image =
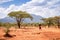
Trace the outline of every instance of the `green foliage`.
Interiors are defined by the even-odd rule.
[[[19,18],[31,18],[32,20],[32,16],[26,12],[20,11],[14,11],[8,14],[10,17]]]
[[[19,28],[20,28],[21,24],[22,23],[24,18],[30,18],[32,21],[33,17],[31,15],[26,12],[20,11],[14,11],[16,12],[12,12],[8,14],[10,17],[16,18],[17,23]]]
[[[60,26],[60,16],[56,16],[54,17],[45,18],[41,19],[45,22],[43,23],[49,26],[52,25],[54,25],[56,26],[56,24],[59,28]]]
[[[0,28],[3,24],[2,21],[1,23],[0,21]]]

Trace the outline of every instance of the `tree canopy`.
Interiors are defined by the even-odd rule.
[[[14,12],[10,12],[8,15],[11,17],[18,18],[28,18],[32,19],[32,16],[28,13],[24,11],[25,12],[21,11],[12,11]]]
[[[49,26],[52,25],[57,25],[59,28],[60,24],[60,16],[56,16],[54,17],[44,18],[42,19],[44,22],[45,23]]]
[[[12,11],[14,12],[10,12],[8,15],[13,18],[16,18],[17,23],[19,27],[19,29],[23,18],[30,18],[32,21],[33,18],[30,14],[24,11]]]

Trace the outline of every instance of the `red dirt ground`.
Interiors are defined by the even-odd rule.
[[[40,30],[36,27],[29,27],[31,28],[19,29],[11,28],[10,31],[11,29],[10,34],[11,35],[17,35],[12,37],[13,38],[6,38],[2,36],[6,33],[4,33],[4,29],[2,28],[0,28],[0,40],[60,40],[60,29],[54,28],[43,28]]]

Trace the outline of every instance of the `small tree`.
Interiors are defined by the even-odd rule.
[[[16,11],[14,12],[10,12],[8,15],[11,17],[15,18],[17,22],[19,29],[21,26],[21,22],[22,22],[24,18],[30,18],[32,21],[32,16],[26,12],[20,11]]]
[[[4,37],[13,37],[9,34],[10,30],[9,30],[11,26],[10,23],[5,23],[5,26],[4,27],[6,28]]]

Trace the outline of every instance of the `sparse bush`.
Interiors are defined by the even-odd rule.
[[[5,23],[4,26],[6,28],[4,37],[13,37],[9,34],[10,30],[9,30],[11,27],[10,23]]]

